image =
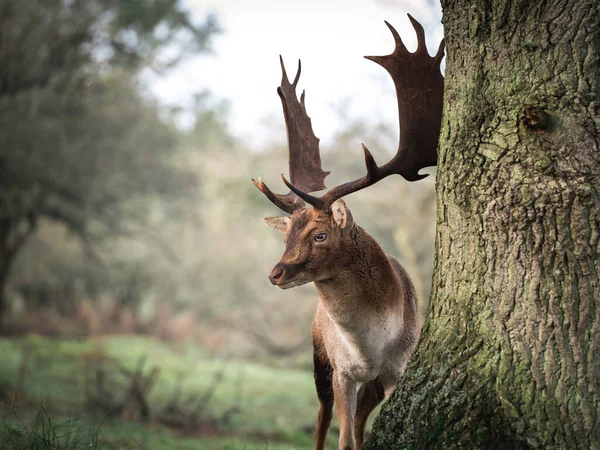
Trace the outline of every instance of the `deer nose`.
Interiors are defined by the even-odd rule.
[[[270,282],[274,285],[276,285],[278,280],[283,276],[284,272],[283,268],[278,264],[273,269],[270,273],[269,276]]]

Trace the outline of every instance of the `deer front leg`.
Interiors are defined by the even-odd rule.
[[[326,440],[332,417],[332,412],[334,400],[334,394],[332,388],[332,368],[327,358],[319,350],[318,341],[314,351],[314,376],[317,393],[320,405],[318,414],[318,418],[315,435],[316,441],[316,450],[324,450]]]
[[[365,429],[368,418],[373,409],[384,399],[384,387],[380,380],[376,379],[362,385],[358,392],[357,409],[354,426],[357,449],[359,448],[364,444]]]
[[[356,391],[357,383],[344,374],[334,370],[333,377],[333,382],[334,400],[339,422],[340,429],[339,450],[356,450],[356,443],[354,433],[354,418],[356,411],[357,396]]]

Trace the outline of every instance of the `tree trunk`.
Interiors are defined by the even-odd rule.
[[[600,2],[593,0],[530,1],[526,0],[443,0],[447,55],[444,114],[438,162],[436,259],[431,304],[421,341],[395,394],[382,410],[366,449],[535,448],[600,449],[600,48]]]

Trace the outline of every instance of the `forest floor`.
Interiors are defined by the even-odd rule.
[[[172,346],[150,338],[137,336],[116,336],[78,340],[28,336],[0,339],[0,431],[1,449],[57,448],[72,450],[82,448],[111,449],[232,449],[264,449],[273,450],[313,448],[312,428],[315,422],[318,406],[311,371],[272,367],[250,362],[219,359],[194,346],[174,350]],[[50,444],[38,447],[24,442],[35,438]],[[330,448],[335,448],[337,437],[330,432]],[[11,438],[22,443],[8,445]],[[73,445],[75,441],[88,444]],[[146,419],[143,404],[147,407]]]

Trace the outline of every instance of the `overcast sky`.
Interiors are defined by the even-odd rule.
[[[424,25],[429,52],[434,54],[443,35],[440,2],[428,0],[306,0],[295,2],[284,0],[182,0],[199,21],[209,12],[216,13],[224,32],[214,39],[214,55],[190,58],[167,77],[153,82],[153,88],[162,100],[170,104],[186,104],[194,93],[207,88],[219,98],[228,100],[231,104],[230,125],[233,132],[255,144],[279,131],[285,135],[279,97],[275,92],[280,80],[279,53],[283,56],[290,78],[295,73],[298,57],[303,61],[299,90],[306,89],[306,105],[316,133],[326,144],[339,124],[341,115],[377,123],[383,121],[396,124],[397,114],[393,85],[387,71],[362,56],[389,54],[393,49],[393,39],[383,20],[389,21],[400,33],[409,50],[416,49],[415,35],[406,13],[410,14]]]

